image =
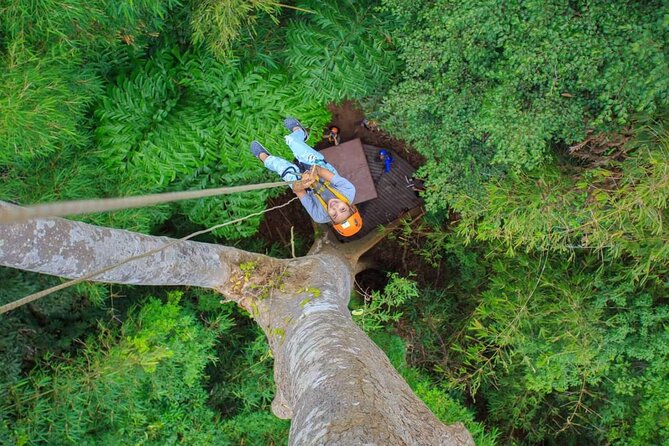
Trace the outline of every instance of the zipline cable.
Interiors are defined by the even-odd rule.
[[[291,200],[283,204],[230,221],[199,231],[193,233],[180,239],[176,239],[158,248],[125,259],[102,269],[90,273],[76,279],[71,280],[45,290],[30,295],[7,304],[0,307],[0,315],[26,304],[37,300],[47,295],[90,279],[129,262],[152,255],[178,243],[228,225],[240,222],[245,220],[288,205],[299,198],[294,196]],[[274,185],[283,185],[288,183],[268,183]]]
[[[265,183],[209,189],[191,191],[171,192],[119,198],[81,200],[65,201],[42,204],[24,207],[14,207],[7,209],[0,209],[0,224],[24,222],[35,218],[58,217],[88,213],[101,212],[149,206],[176,201],[201,198],[247,191],[274,188],[290,184],[294,182],[285,182]]]

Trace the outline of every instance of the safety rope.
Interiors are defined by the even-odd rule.
[[[178,243],[209,232],[228,225],[240,222],[252,217],[261,215],[267,212],[284,207],[298,199],[298,197],[294,197],[289,201],[283,204],[224,223],[191,234],[182,238],[173,240],[161,247],[125,259],[102,269],[90,273],[76,279],[71,280],[42,291],[35,293],[7,304],[0,307],[0,314],[2,314],[39,299],[54,292],[64,289],[90,279],[132,261],[152,255]],[[269,183],[273,185],[278,183]],[[282,185],[287,183],[279,183]]]
[[[77,215],[87,213],[101,212],[142,207],[176,201],[201,198],[247,191],[273,188],[288,185],[294,182],[278,182],[226,187],[193,191],[172,192],[129,197],[65,201],[22,207],[15,207],[0,209],[0,223],[18,223],[37,218]]]

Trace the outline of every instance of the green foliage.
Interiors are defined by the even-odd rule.
[[[538,259],[523,255],[510,259],[500,259],[494,263],[494,274],[489,287],[484,293],[468,325],[466,335],[453,349],[460,354],[461,365],[453,377],[474,394],[482,396],[487,401],[491,418],[507,432],[520,431],[530,441],[559,440],[577,432],[588,437],[626,444],[639,431],[637,439],[642,438],[664,441],[659,432],[642,431],[645,420],[654,415],[664,403],[667,394],[655,387],[655,375],[669,359],[667,323],[669,319],[669,307],[657,299],[667,288],[657,277],[643,285],[633,285],[626,278],[625,264],[607,264],[600,267],[597,257],[578,257],[571,263],[560,257]]]
[[[237,406],[243,412],[251,412],[262,409],[269,410],[275,391],[275,387],[271,373],[272,369],[272,357],[264,333],[258,330],[256,338],[249,344],[243,348],[238,366],[237,375],[233,381],[226,383],[226,386],[238,402]]]
[[[3,11],[1,25],[4,44],[0,56],[2,68],[2,90],[0,94],[0,140],[4,149],[0,152],[0,168],[3,174],[2,197],[21,203],[33,203],[47,200],[89,197],[103,195],[104,182],[113,178],[114,172],[104,170],[95,156],[91,157],[91,109],[104,92],[103,77],[115,66],[124,66],[133,51],[130,45],[136,37],[146,44],[151,35],[162,26],[162,17],[174,2],[90,2],[85,5],[78,2],[55,3],[47,0],[32,2],[1,2],[0,7]],[[141,217],[125,227],[136,229],[147,229]],[[137,217],[137,210],[125,213]],[[144,40],[133,34],[145,34]]]
[[[482,424],[475,421],[473,412],[468,409],[446,389],[432,382],[429,377],[415,368],[408,366],[405,359],[406,353],[405,343],[399,336],[393,335],[381,330],[373,332],[370,336],[374,341],[388,356],[392,364],[400,373],[417,395],[443,423],[448,424],[462,422],[473,436],[475,444],[481,446],[494,446],[499,433],[494,430],[486,432]]]
[[[403,314],[397,309],[408,301],[413,301],[419,294],[418,288],[416,282],[408,278],[403,277],[396,273],[390,273],[388,283],[384,289],[383,293],[374,290],[371,295],[364,295],[364,300],[361,306],[352,310],[352,314],[356,323],[364,330],[369,333],[385,327],[389,323],[398,321]]]
[[[669,379],[669,372],[668,361],[654,362],[641,379],[632,380],[632,383],[621,380],[617,382],[619,386],[617,393],[628,397],[616,400],[603,414],[603,421],[615,427],[609,432],[608,438],[615,444],[621,444],[638,446],[652,444],[665,445],[669,440],[669,394],[666,383]],[[639,392],[635,395],[630,395],[631,391]]]
[[[180,173],[189,172],[207,155],[198,133],[190,129],[200,124],[199,119],[192,122],[195,113],[189,113],[193,107],[179,90],[176,68],[178,61],[169,51],[162,51],[147,62],[143,69],[134,71],[131,78],[120,78],[117,86],[111,89],[96,114],[100,122],[96,130],[96,138],[99,148],[99,155],[106,164],[118,174],[130,173],[133,181],[130,185],[136,193],[143,191],[135,189],[140,184],[151,190],[166,184]]]
[[[120,46],[128,46],[145,47],[165,26],[165,19],[171,8],[180,4],[179,0],[120,0],[116,1],[92,0],[85,3],[75,0],[55,1],[51,0],[18,1],[4,0],[0,2],[0,25],[3,36],[3,42],[8,48],[17,44],[24,45],[31,51],[47,54],[55,47],[68,47],[88,58],[98,61],[103,60],[108,51]]]
[[[658,379],[666,374],[669,307],[666,302],[666,274],[668,270],[666,219],[667,139],[660,125],[630,143],[631,156],[623,162],[576,172],[549,166],[540,171],[488,182],[483,200],[475,202],[468,198],[458,202],[457,234],[427,236],[434,242],[429,253],[442,251],[442,259],[455,253],[461,267],[471,268],[464,253],[453,249],[455,243],[464,243],[485,254],[490,268],[482,293],[473,288],[475,308],[466,317],[465,333],[441,349],[449,355],[441,361],[432,347],[433,363],[460,389],[465,389],[488,406],[488,421],[499,427],[510,441],[562,443],[580,441],[620,444],[662,444],[668,440],[662,409],[666,406],[667,390],[658,386]],[[655,428],[650,427],[650,419],[657,421]],[[419,319],[419,326],[430,325]]]
[[[617,130],[630,123],[634,112],[654,113],[669,95],[667,48],[666,6],[662,2],[632,3],[544,1],[517,2],[485,2],[420,1],[410,7],[400,0],[384,0],[385,7],[395,19],[396,30],[393,34],[400,57],[405,63],[401,81],[386,94],[384,125],[396,135],[408,141],[429,159],[424,172],[429,175],[428,191],[429,203],[436,210],[465,194],[475,200],[481,195],[480,187],[487,179],[497,177],[502,170],[523,171],[533,169],[550,157],[549,147],[555,142],[570,144],[583,140],[587,128],[598,130]]]
[[[236,445],[245,444],[262,446],[270,444],[287,444],[289,422],[277,418],[271,414],[271,403],[275,394],[275,385],[273,379],[273,363],[269,347],[264,334],[248,317],[240,314],[240,310],[235,310],[238,319],[237,330],[224,338],[218,347],[218,356],[220,360],[211,372],[210,404],[226,417],[221,425],[225,440],[224,444]]]
[[[669,234],[665,221],[669,216],[669,136],[664,133],[648,141],[636,141],[637,149],[632,157],[610,168],[590,169],[578,175],[567,175],[551,165],[535,173],[515,176],[487,183],[485,198],[475,203],[468,198],[457,201],[454,206],[461,216],[457,231],[469,242],[474,240],[498,242],[509,254],[519,250],[548,250],[568,253],[578,250],[603,251],[614,259],[629,255],[637,261],[629,275],[636,280],[648,274],[658,262],[665,264],[669,259]]]
[[[406,372],[404,376],[407,381],[411,383],[412,388],[416,394],[442,422],[449,424],[457,422],[462,422],[466,427],[474,439],[476,445],[494,446],[500,433],[494,428],[487,432],[484,428],[483,424],[475,421],[473,412],[465,407],[462,402],[458,400],[448,393],[446,389],[440,387],[431,382],[428,378],[418,372],[414,369]],[[409,375],[413,372],[413,376]]]
[[[39,57],[14,45],[8,53],[0,55],[0,145],[4,148],[0,153],[0,165],[9,165],[13,162],[30,161],[38,156],[51,154],[57,152],[65,146],[72,146],[81,149],[89,142],[89,137],[81,127],[85,122],[85,113],[97,94],[101,93],[101,85],[93,70],[83,69],[76,64],[68,64],[67,59],[77,55],[63,49],[56,49],[49,56]]]
[[[39,0],[35,1],[0,1],[0,67],[2,72],[0,96],[0,143],[4,149],[0,154],[0,165],[18,159],[32,160],[37,156],[51,154],[71,145],[80,150],[89,144],[88,113],[93,103],[102,93],[100,74],[107,73],[112,63],[118,64],[125,61],[135,46],[146,46],[151,38],[162,28],[164,16],[171,7],[179,3],[175,0],[155,1],[115,1],[95,0],[91,2]]]
[[[545,165],[543,169],[488,181],[478,199],[462,194],[453,203],[457,218],[450,233],[424,225],[403,228],[402,238],[441,268],[447,267],[451,276],[447,289],[418,302],[402,311],[405,321],[411,321],[412,361],[443,375],[451,388],[466,390],[483,406],[488,424],[499,428],[509,443],[536,444],[594,443],[599,444],[664,444],[668,441],[666,413],[667,389],[659,384],[665,378],[669,352],[667,345],[667,244],[667,138],[661,122],[641,129],[627,147],[627,159],[590,169]]]
[[[303,84],[303,95],[323,103],[380,94],[387,84],[389,76],[395,72],[397,64],[386,30],[388,17],[375,12],[375,2],[363,0],[339,0],[335,1],[315,0],[306,0],[298,2],[297,6],[310,12],[298,12],[288,26],[284,56],[295,81]]]
[[[167,304],[153,299],[124,323],[120,333],[103,329],[97,339],[88,339],[79,357],[58,361],[48,355],[40,365],[40,371],[31,375],[28,379],[9,389],[3,410],[3,424],[0,428],[0,434],[6,444],[71,444],[116,444],[129,442],[133,444],[210,444],[220,438],[220,426],[210,409],[205,406],[206,394],[201,385],[205,366],[214,359],[213,346],[217,335],[230,327],[230,322],[223,317],[206,327],[198,324],[194,315],[179,307],[180,293],[171,293]]]
[[[666,254],[666,147],[655,142],[636,143],[634,156],[610,169],[596,168],[571,176],[551,167],[532,175],[492,182],[486,186],[485,200],[468,203],[455,227],[458,234],[427,233],[429,250],[423,252],[441,264],[445,261],[458,270],[448,291],[426,303],[404,311],[404,316],[413,322],[413,344],[420,345],[414,359],[443,373],[448,381],[467,391],[487,406],[487,423],[499,427],[509,442],[561,444],[572,442],[624,444],[664,444],[669,438],[664,427],[667,390],[660,385],[668,359],[667,332],[666,274],[669,269]],[[488,267],[487,278],[477,273],[471,281],[460,280],[473,271],[472,267]],[[446,340],[438,333],[463,333]],[[456,248],[465,241],[469,246]]]
[[[252,30],[257,18],[258,12],[270,15],[273,19],[280,5],[276,0],[236,0],[232,1],[200,0],[194,2],[190,20],[193,31],[192,37],[194,45],[206,44],[207,48],[218,58],[222,60],[231,55],[231,46],[243,30]]]
[[[237,415],[222,422],[222,428],[225,432],[225,439],[222,444],[231,446],[238,445],[261,446],[288,444],[289,421],[281,420],[269,412],[269,410],[262,411],[248,412]]]
[[[73,339],[85,336],[97,327],[96,319],[105,317],[104,308],[99,304],[110,296],[110,286],[105,284],[91,284],[87,283],[65,289],[6,314],[0,320],[0,361],[4,366],[0,372],[0,387],[20,381],[24,367],[31,365],[46,353],[59,355],[77,348],[79,344],[72,344]],[[28,295],[58,284],[62,280],[53,277],[6,268],[0,268],[0,282],[3,286],[0,290],[0,304],[6,304]]]

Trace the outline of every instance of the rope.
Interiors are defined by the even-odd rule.
[[[18,223],[37,218],[64,216],[142,207],[176,201],[201,198],[254,190],[273,188],[290,184],[293,182],[273,182],[240,186],[226,187],[193,191],[171,192],[119,198],[64,201],[31,206],[0,209],[0,223]]]
[[[224,223],[191,234],[182,238],[173,240],[161,247],[125,259],[102,269],[90,273],[76,279],[71,280],[45,290],[30,295],[7,304],[0,307],[0,315],[26,304],[37,300],[52,293],[80,283],[111,270],[117,267],[138,259],[154,254],[176,244],[225,226],[243,221],[249,218],[260,215],[270,211],[284,207],[295,201],[299,197],[295,197],[283,204]],[[287,183],[269,183],[282,185]]]

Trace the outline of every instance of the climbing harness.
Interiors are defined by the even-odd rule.
[[[360,231],[362,227],[362,218],[356,206],[351,203],[346,197],[330,185],[329,181],[320,182],[320,178],[316,176],[315,182],[317,186],[311,188],[315,196],[316,196],[326,212],[328,211],[328,205],[321,195],[326,189],[332,193],[335,197],[349,205],[353,212],[348,218],[339,224],[333,223],[333,227],[341,236],[349,237]]]
[[[345,237],[349,237],[354,235],[360,231],[362,227],[362,220],[361,215],[356,206],[351,203],[346,197],[333,187],[331,186],[329,181],[320,182],[320,177],[314,173],[315,177],[313,184],[317,185],[310,188],[321,204],[328,215],[328,207],[326,202],[321,195],[323,191],[328,190],[338,199],[346,203],[353,211],[351,215],[344,221],[338,224],[333,222],[333,228],[341,235]],[[302,173],[309,171],[313,171],[314,165],[309,165],[305,163],[297,161],[296,163]],[[328,169],[323,165],[315,164],[323,168]],[[292,166],[288,169],[294,169]]]

